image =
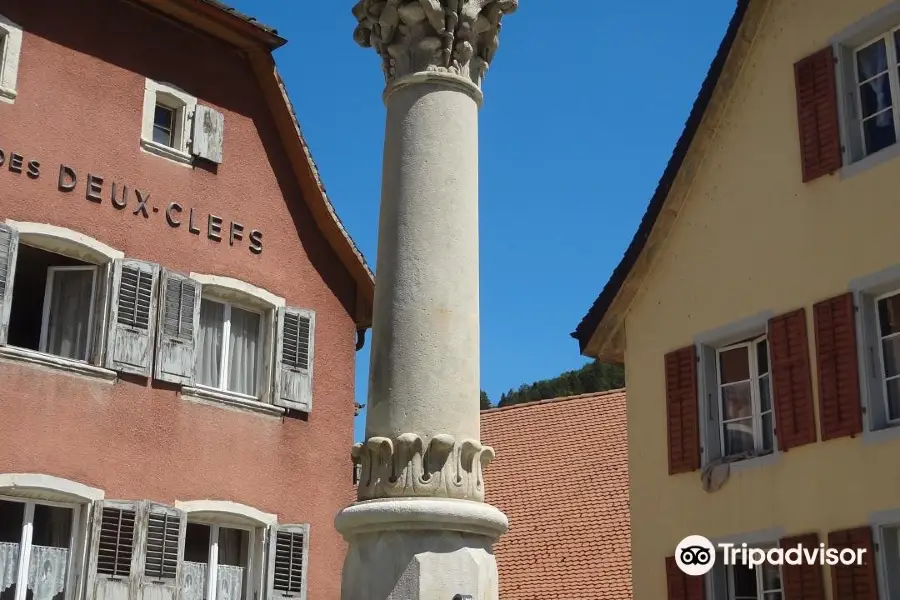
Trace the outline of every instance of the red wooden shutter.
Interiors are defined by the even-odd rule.
[[[674,556],[666,558],[666,569],[668,600],[705,600],[705,594],[704,577],[700,576],[691,576],[687,575],[681,571],[677,564]]]
[[[822,570],[821,565],[810,565],[805,563],[798,565],[791,565],[785,564],[781,567],[784,596],[785,600],[825,600],[825,595]],[[796,548],[799,544],[805,549],[814,549],[819,547],[819,535],[814,533],[781,539],[779,546],[783,549]]]
[[[796,63],[794,67],[796,88],[803,182],[808,182],[824,175],[833,173],[842,166],[842,156],[838,117],[835,65],[832,49],[828,47]]]
[[[772,384],[777,436],[779,449],[785,451],[798,446],[816,442],[814,406],[811,381],[806,319],[804,308],[772,319],[768,323],[768,332],[770,348]]]
[[[700,468],[699,415],[697,385],[697,355],[694,345],[670,353],[665,356],[666,397],[669,464],[669,474],[692,472]]]
[[[828,536],[828,547],[839,550],[844,548],[859,549],[865,549],[864,557],[864,564],[859,566],[847,566],[837,565],[832,568],[832,597],[841,600],[878,600],[877,584],[875,566],[874,547],[871,528],[867,527],[831,532]]]
[[[862,414],[860,398],[854,303],[852,294],[848,293],[814,305],[814,314],[819,394],[820,419],[823,441],[862,433]]]

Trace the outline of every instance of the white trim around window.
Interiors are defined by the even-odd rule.
[[[898,64],[896,48],[891,38],[900,26],[900,1],[896,0],[849,26],[829,40],[836,59],[836,77],[839,117],[844,165],[840,172],[841,179],[853,176],[900,156],[900,120],[900,78],[897,71]],[[864,80],[878,79],[882,74],[889,73],[889,85],[884,88],[889,89],[892,97],[892,109],[885,106],[884,111],[892,110],[891,119],[897,141],[874,152],[867,152],[861,116],[860,80],[858,71],[857,52],[879,42],[884,39],[887,62],[886,68]]]
[[[774,314],[770,310],[700,334],[694,337],[699,359],[698,380],[702,467],[723,459],[725,447],[720,414],[722,408],[719,361],[720,352],[746,345],[755,351],[747,353],[755,355],[756,346],[766,338],[768,322]],[[777,439],[773,438],[771,451],[763,452],[762,435],[754,429],[754,446],[762,455],[730,463],[731,472],[747,468],[769,464],[778,459]],[[762,416],[760,387],[751,396],[754,408],[753,417],[762,425]],[[750,369],[753,380],[759,381],[758,367]],[[773,398],[769,387],[770,410]]]
[[[140,143],[142,149],[147,152],[186,166],[192,165],[193,158],[189,152],[193,118],[198,99],[172,85],[152,80],[148,78],[145,83],[142,124]],[[157,104],[171,111],[172,117],[169,125],[171,134],[169,143],[154,142],[154,122]]]
[[[875,443],[900,437],[900,411],[895,409],[892,418],[885,374],[886,370],[879,312],[888,303],[882,302],[900,293],[900,264],[868,275],[850,282],[849,289],[853,292],[856,309],[856,318],[860,389],[864,426],[862,438],[865,443]]]
[[[22,28],[0,14],[0,102],[13,103],[17,96],[17,85],[19,65],[23,36]]]
[[[116,372],[102,367],[103,335],[107,326],[107,311],[103,310],[106,302],[107,279],[113,263],[122,253],[91,237],[69,229],[43,223],[21,222],[6,219],[5,224],[16,231],[17,246],[27,246],[92,264],[75,267],[49,267],[46,286],[43,291],[45,299],[41,330],[36,350],[8,345],[0,345],[0,359],[27,363],[109,382],[116,381]],[[55,273],[73,269],[93,271],[92,287],[86,356],[79,358],[69,358],[47,352],[49,295]]]

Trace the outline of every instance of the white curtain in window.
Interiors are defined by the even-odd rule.
[[[260,323],[260,315],[232,307],[231,312],[229,344],[229,373],[228,390],[256,397],[257,391],[256,387],[258,363],[258,350]]]
[[[198,384],[213,387],[220,387],[220,366],[222,351],[222,343],[225,305],[219,303],[201,300],[200,319],[199,352],[197,353],[196,378]]]
[[[244,568],[243,567],[227,565],[219,565],[217,571],[216,600],[241,600],[242,596]]]
[[[19,543],[0,542],[0,594],[14,585],[17,579],[18,571]]]
[[[208,565],[203,563],[183,561],[183,577],[182,600],[204,600],[206,594]]]
[[[52,273],[52,282],[47,327],[47,353],[77,360],[87,360],[87,351],[89,336],[89,328],[94,270],[57,270]]]
[[[28,578],[28,589],[32,591],[34,600],[51,600],[65,590],[66,570],[68,562],[68,548],[37,546],[32,546]]]

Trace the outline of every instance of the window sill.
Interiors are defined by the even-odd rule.
[[[141,137],[141,147],[145,152],[156,155],[186,166],[191,166],[193,162],[193,157],[189,154],[162,144]]]
[[[776,451],[768,454],[732,461],[727,461],[720,463],[729,465],[729,472],[732,474],[749,469],[762,468],[776,464],[780,459],[781,453]],[[701,468],[706,469],[710,464],[706,464]]]
[[[843,167],[839,172],[839,176],[842,181],[862,173],[900,156],[900,143],[895,143],[894,145],[884,149]]]
[[[6,346],[0,348],[0,359],[15,362],[23,362],[56,370],[110,382],[114,382],[118,376],[116,372],[86,363],[42,353],[27,349]]]
[[[864,431],[861,437],[864,444],[875,444],[888,442],[898,438],[900,438],[900,425],[889,425],[881,429]]]
[[[780,452],[773,452],[768,454],[730,463],[731,472],[734,473],[749,469],[762,468],[776,464],[780,458]]]
[[[14,89],[2,86],[0,86],[0,101],[8,103],[13,104],[17,96],[17,93]]]
[[[191,401],[197,401],[206,404],[224,405],[238,410],[271,416],[280,417],[284,415],[286,411],[282,408],[266,403],[219,391],[196,387],[183,386],[181,394],[184,398]]]

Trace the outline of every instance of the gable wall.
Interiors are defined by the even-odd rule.
[[[802,447],[781,456],[777,464],[734,473],[721,491],[708,495],[701,486],[699,473],[669,476],[667,458],[664,354],[693,343],[694,336],[770,310],[775,316],[805,306],[807,313],[813,384],[815,390],[815,355],[811,305],[847,291],[849,281],[900,262],[898,235],[900,171],[896,159],[844,180],[834,175],[803,185],[801,177],[793,64],[825,46],[832,35],[886,4],[883,0],[773,0],[678,220],[628,314],[625,322],[633,548],[636,600],[665,598],[664,557],[672,554],[677,543],[688,534],[701,534],[711,538],[781,527],[788,533],[824,532],[865,523],[871,511],[897,507],[900,485],[895,478],[884,478],[882,469],[891,469],[900,443],[864,444],[858,439],[844,439]]]

